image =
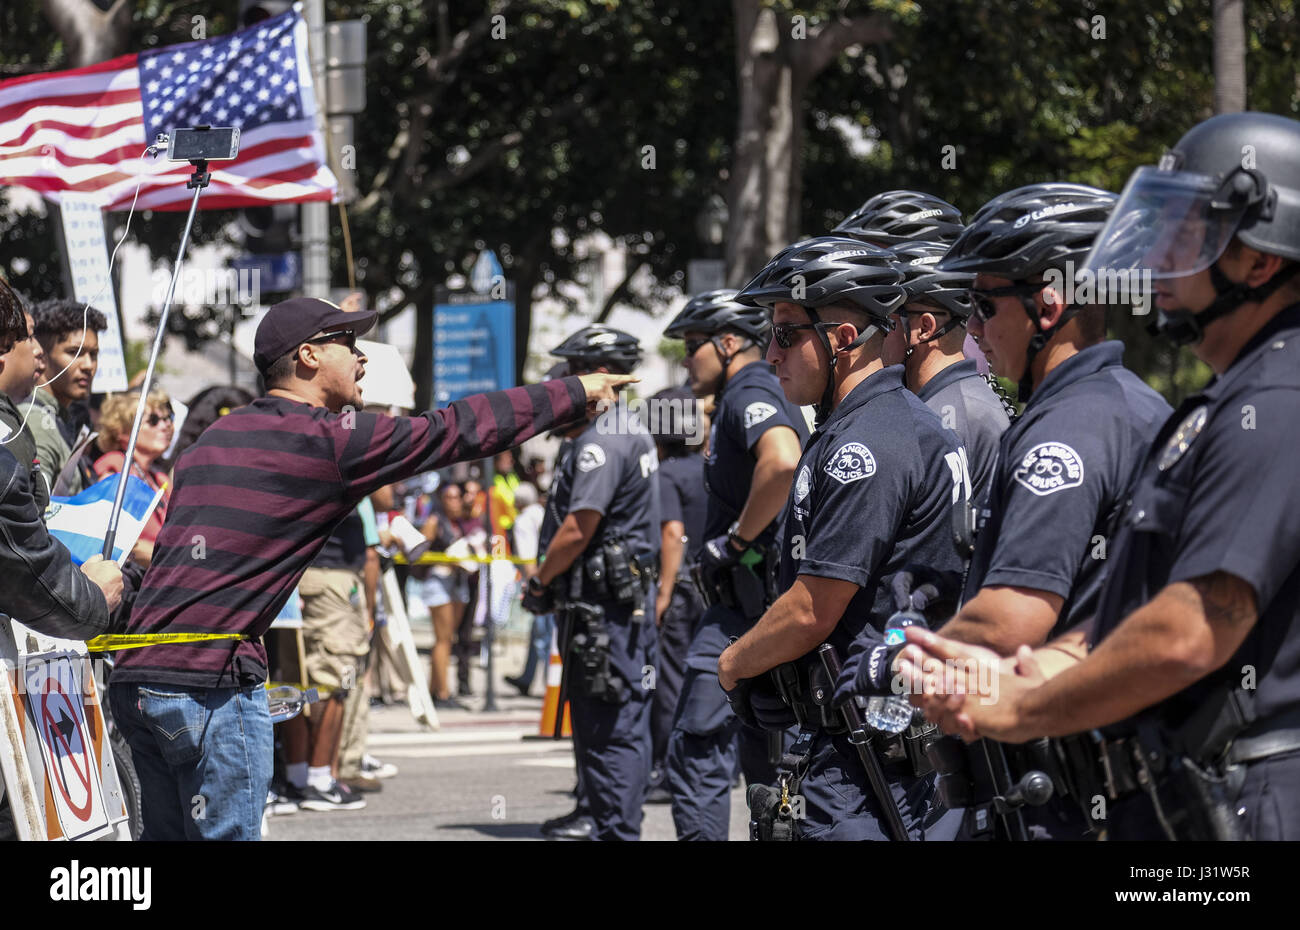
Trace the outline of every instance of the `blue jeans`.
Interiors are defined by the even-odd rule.
[[[531,639],[524,669],[519,677],[522,681],[530,684],[533,680],[539,660],[546,666],[549,659],[549,652],[553,635],[554,623],[554,614],[549,614],[534,615],[531,634]]]
[[[273,734],[264,687],[209,689],[126,681],[108,688],[115,723],[129,746],[142,791],[143,840],[257,840],[273,771]]]

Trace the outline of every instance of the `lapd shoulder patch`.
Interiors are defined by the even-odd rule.
[[[777,411],[776,407],[765,402],[752,402],[745,408],[744,417],[744,425],[747,430],[773,416]]]
[[[807,497],[811,489],[811,472],[808,466],[804,464],[801,468],[796,479],[795,486],[795,502],[800,503]]]
[[[1045,442],[1035,446],[1026,453],[1014,474],[1013,479],[1040,497],[1064,489],[1080,486],[1084,478],[1084,467],[1080,456],[1068,445],[1058,442]]]
[[[580,450],[577,465],[578,469],[583,472],[589,472],[604,465],[606,461],[606,455],[601,446],[590,442]]]
[[[827,461],[823,471],[843,484],[869,477],[874,474],[876,467],[873,455],[864,444],[857,442],[849,442],[840,447]]]

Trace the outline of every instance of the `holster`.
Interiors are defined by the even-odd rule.
[[[610,639],[606,628],[603,608],[597,604],[574,602],[568,606],[570,621],[575,625],[569,648],[575,674],[573,682],[581,696],[614,704],[622,704],[630,698],[630,686],[614,669],[610,661]]]
[[[738,563],[707,578],[698,563],[693,564],[690,571],[692,581],[707,607],[719,603],[739,613],[748,621],[758,620],[776,598],[776,562],[763,547],[750,547],[760,553],[761,561],[752,565]]]

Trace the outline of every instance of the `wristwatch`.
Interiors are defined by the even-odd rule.
[[[752,544],[754,540],[745,540],[739,534],[739,522],[735,521],[730,527],[727,535],[728,541],[733,547],[742,552],[748,549]]]

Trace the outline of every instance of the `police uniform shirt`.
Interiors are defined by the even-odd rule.
[[[1002,403],[985,379],[979,373],[974,360],[963,360],[945,368],[932,377],[916,394],[940,416],[943,425],[956,433],[966,451],[972,488],[972,501],[983,502],[992,483],[996,462],[999,438],[1009,425],[1009,419]]]
[[[739,516],[749,496],[756,459],[754,448],[763,434],[774,427],[785,426],[794,430],[802,447],[808,436],[807,426],[801,409],[786,399],[775,374],[766,362],[758,361],[746,366],[729,378],[719,398],[710,431],[710,442],[705,471],[709,499],[704,538],[708,539],[727,533],[730,526]],[[778,521],[774,520],[754,541],[765,546],[774,540]]]
[[[981,518],[964,594],[967,601],[984,586],[1003,585],[1047,591],[1065,599],[1053,636],[1094,613],[1115,528],[1140,464],[1157,430],[1172,410],[1158,394],[1122,365],[1122,343],[1109,341],[1083,349],[1053,369],[1035,391],[1020,417],[1002,435],[994,484]]]
[[[963,566],[953,541],[953,508],[965,505],[969,484],[957,435],[942,427],[939,417],[904,386],[902,366],[891,366],[869,376],[850,392],[811,439],[800,460],[787,505],[781,548],[780,587],[787,591],[799,575],[841,579],[860,586],[828,640],[845,656],[852,641],[869,623],[878,632],[895,609],[888,581],[904,566],[920,563],[952,579],[951,588],[956,589]]]
[[[587,549],[614,537],[624,537],[642,565],[657,565],[661,536],[657,454],[652,438],[635,415],[619,403],[600,416],[560,452],[542,534],[548,544],[566,515],[581,510],[594,510],[603,517]]]
[[[702,456],[694,454],[666,458],[660,462],[658,473],[660,492],[660,523],[679,521],[683,523],[687,541],[682,561],[683,573],[696,558],[706,538],[704,530],[707,500],[703,479],[704,461]]]
[[[1143,467],[1112,554],[1114,566],[1103,591],[1094,635],[1098,640],[1167,585],[1221,572],[1239,577],[1254,589],[1259,618],[1238,650],[1219,671],[1165,702],[1166,721],[1176,726],[1220,682],[1253,688],[1256,714],[1262,719],[1300,703],[1300,486],[1295,459],[1297,431],[1300,427],[1300,303],[1279,312],[1247,345],[1227,371],[1181,405],[1156,436]]]

